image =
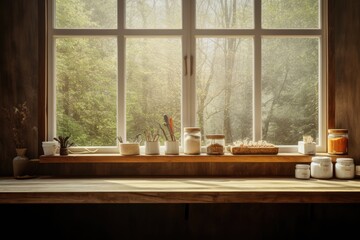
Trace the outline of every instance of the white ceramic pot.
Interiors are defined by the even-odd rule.
[[[57,147],[58,145],[56,141],[44,141],[43,143],[42,141],[42,146],[44,154],[45,155],[55,155],[57,150]]]
[[[166,141],[165,144],[165,154],[168,155],[178,155],[179,153],[179,142],[177,141]]]
[[[138,143],[120,143],[119,148],[120,146],[120,154],[123,155],[139,155],[140,153],[140,148]]]
[[[145,154],[148,155],[156,155],[160,154],[160,145],[159,141],[146,141],[145,144]]]

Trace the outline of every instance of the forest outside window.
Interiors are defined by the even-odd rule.
[[[165,114],[173,117],[177,140],[181,140],[184,127],[194,126],[201,127],[202,135],[224,133],[227,146],[238,140],[265,140],[280,146],[280,152],[296,151],[297,142],[305,135],[310,135],[317,141],[317,151],[325,151],[326,109],[326,0],[103,0],[48,0],[48,46],[49,138],[60,135],[71,135],[74,142],[80,147],[95,148],[102,152],[118,152],[116,136],[120,136],[126,141],[130,141],[138,134],[148,129],[157,129]]]

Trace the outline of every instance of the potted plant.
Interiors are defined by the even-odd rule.
[[[54,140],[57,141],[60,145],[60,155],[68,155],[68,148],[74,145],[74,143],[69,141],[70,136],[57,136],[59,137],[54,137]]]

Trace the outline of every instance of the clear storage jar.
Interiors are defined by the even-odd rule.
[[[224,154],[225,142],[225,135],[221,134],[210,134],[206,135],[206,144],[207,154],[210,155],[222,155]]]
[[[311,171],[311,177],[321,179],[328,179],[333,177],[333,165],[330,157],[312,157],[311,162],[311,168],[310,173]]]
[[[354,162],[352,158],[337,158],[335,166],[335,174],[336,178],[343,179],[353,179],[355,176],[355,167]]]
[[[328,153],[331,154],[347,154],[348,152],[348,130],[346,129],[329,129],[328,132]]]
[[[310,165],[308,164],[296,164],[295,169],[295,178],[300,179],[310,179]]]
[[[184,130],[184,148],[183,150],[184,154],[193,155],[199,155],[201,152],[201,129],[197,127],[185,127]]]

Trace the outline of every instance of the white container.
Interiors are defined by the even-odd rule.
[[[295,171],[295,178],[300,179],[310,179],[310,165],[306,164],[296,164]]]
[[[160,153],[160,145],[159,141],[146,141],[145,144],[145,154],[148,155],[159,155]]]
[[[138,143],[120,143],[119,148],[120,146],[120,154],[123,155],[139,155],[140,153],[140,147]]]
[[[355,178],[360,179],[360,165],[356,165],[355,170]]]
[[[54,155],[55,155],[58,147],[58,145],[56,141],[44,141],[42,142],[42,146],[44,153],[44,155],[49,155],[47,156]]]
[[[333,165],[330,157],[322,157],[318,156],[320,157],[312,157],[311,168],[311,177],[321,179],[328,179],[333,177]]]
[[[355,167],[354,162],[352,158],[337,158],[335,166],[335,174],[336,178],[343,179],[353,179],[355,175]]]
[[[178,155],[179,153],[179,142],[177,141],[165,141],[165,155]]]
[[[199,155],[201,152],[201,133],[200,128],[194,127],[187,127],[185,128],[184,129],[184,154],[193,155]]]
[[[311,142],[307,143],[303,141],[298,141],[298,152],[304,154],[312,155],[316,153],[316,144],[315,142]]]

